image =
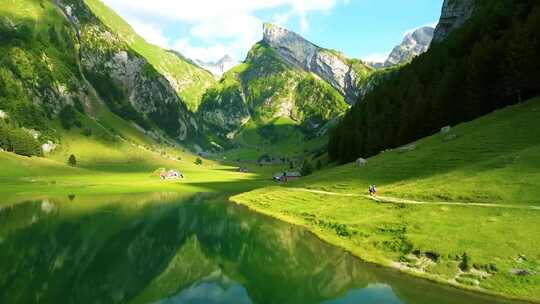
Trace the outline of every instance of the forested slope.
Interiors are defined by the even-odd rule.
[[[540,68],[540,39],[540,3],[532,0],[523,1],[492,0],[477,2],[476,14],[460,28],[452,32],[447,39],[432,45],[430,50],[399,70],[363,98],[345,117],[332,134],[329,146],[329,155],[331,159],[342,163],[352,161],[356,158],[372,156],[386,149],[400,146],[434,133],[444,126],[474,119],[495,110],[540,94],[540,81],[538,75]]]

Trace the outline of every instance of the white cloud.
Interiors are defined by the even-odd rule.
[[[280,7],[288,7],[296,12],[322,11],[332,9],[338,0],[232,0],[228,1],[218,0],[177,1],[165,0],[140,1],[126,0],[104,0],[104,2],[121,11],[129,13],[139,13],[188,22],[197,22],[203,20],[210,20],[227,16],[231,16],[243,14],[251,14],[256,11]]]
[[[129,23],[137,33],[141,36],[148,42],[159,46],[164,48],[168,48],[169,42],[162,32],[162,30],[153,25],[148,23],[144,23],[137,20],[130,20]]]
[[[387,54],[378,53],[374,53],[363,57],[362,60],[368,62],[385,62],[388,56]]]
[[[176,41],[172,47],[176,50],[180,51],[181,53],[189,58],[197,59],[201,60],[205,62],[212,62],[217,60],[224,56],[224,54],[228,54],[230,50],[226,46],[222,44],[215,44],[204,47],[196,47],[191,45],[189,39],[182,39],[177,41]]]
[[[309,28],[308,15],[313,12],[329,12],[338,2],[346,4],[349,0],[200,0],[193,1],[183,0],[166,0],[137,1],[131,0],[102,0],[108,5],[127,18],[138,33],[150,42],[165,47],[171,47],[183,52],[186,56],[191,57],[187,52],[198,55],[197,59],[209,58],[214,61],[220,58],[214,58],[219,49],[224,49],[231,55],[241,60],[246,51],[256,42],[261,39],[263,21],[256,17],[258,12],[274,9],[285,12],[275,16],[274,20],[283,25],[292,20],[297,21],[303,32]],[[189,26],[189,37],[181,37],[179,41],[168,41],[160,27],[166,22],[171,23],[180,22]],[[204,45],[193,46],[192,41],[198,39],[205,41]]]

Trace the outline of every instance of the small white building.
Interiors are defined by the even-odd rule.
[[[273,180],[279,182],[286,182],[297,179],[301,178],[302,176],[300,172],[286,172],[288,171],[285,172],[277,173],[273,175]]]
[[[164,171],[161,173],[160,174],[160,179],[163,180],[169,180],[182,179],[185,177],[181,173],[175,170],[170,170],[168,171]]]

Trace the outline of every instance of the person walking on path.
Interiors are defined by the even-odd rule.
[[[374,185],[370,185],[369,188],[369,194],[371,197],[376,196],[376,191],[377,193],[376,186]]]

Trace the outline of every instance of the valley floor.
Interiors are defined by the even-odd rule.
[[[322,171],[304,179],[282,186],[273,186],[234,196],[232,200],[259,212],[305,227],[326,241],[346,249],[364,260],[396,268],[412,274],[467,289],[538,302],[540,297],[540,100],[535,100],[499,111],[478,120],[455,127],[448,134],[438,134],[419,141],[406,149],[386,151],[368,160],[367,164],[361,167],[351,164]],[[377,184],[380,197],[375,200],[370,198],[367,190],[370,184]]]
[[[284,185],[271,184],[270,175],[285,168],[273,167],[251,167],[249,173],[240,173],[233,167],[206,160],[200,165],[195,164],[195,156],[177,151],[147,149],[144,141],[133,138],[112,144],[68,133],[62,148],[48,158],[27,158],[0,151],[0,207],[35,197],[152,192],[174,192],[181,193],[218,192],[233,195],[232,200],[257,211],[306,228],[330,243],[346,249],[364,260],[397,268],[415,275],[469,289],[532,301],[540,300],[540,176],[540,98],[492,114],[478,120],[455,127],[449,134],[438,134],[415,143],[413,148],[388,151],[369,159],[366,165],[359,167],[353,164],[322,170],[309,177]],[[160,168],[180,170],[186,177],[183,181],[161,181],[155,171]],[[366,197],[369,184],[377,184],[382,202],[378,202]],[[72,152],[78,157],[77,167],[71,167],[64,163]]]

